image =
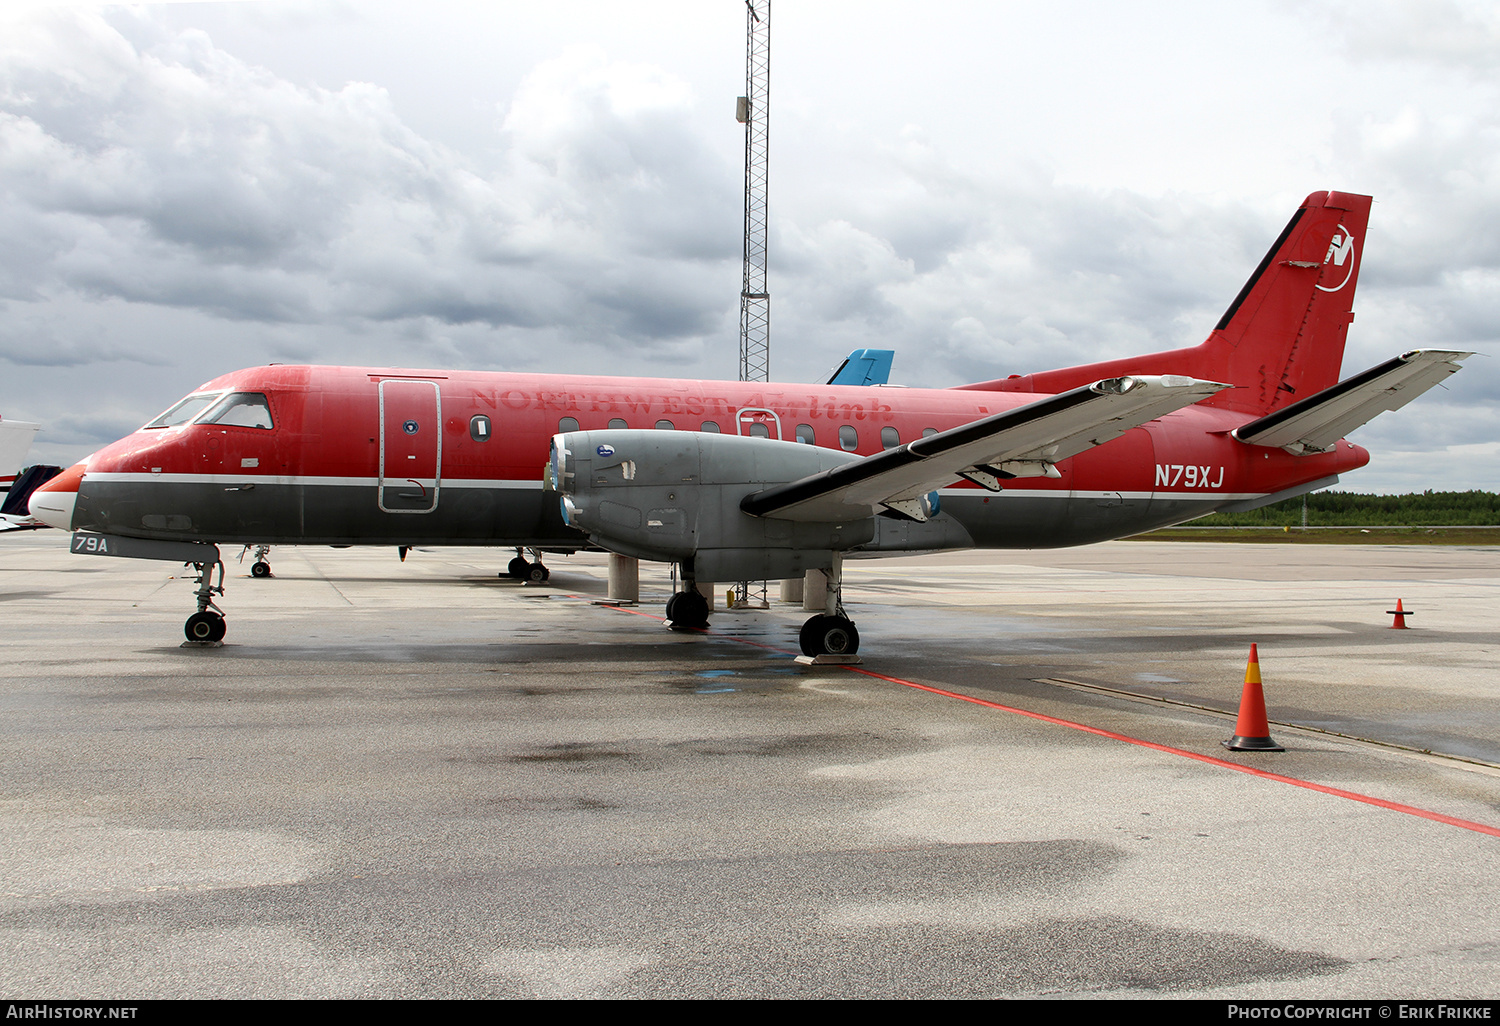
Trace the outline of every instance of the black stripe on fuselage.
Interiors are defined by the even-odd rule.
[[[422,514],[389,514],[376,509],[373,485],[261,484],[251,492],[226,493],[221,485],[197,482],[143,481],[85,482],[77,503],[76,529],[127,537],[226,544],[357,545],[432,544],[436,545],[521,546],[567,551],[589,547],[584,535],[562,523],[556,495],[533,488],[452,488],[442,490],[436,511]],[[998,495],[977,489],[944,490],[941,515],[956,518],[978,548],[1018,549],[1064,547],[1129,536],[1203,515],[1224,501],[1224,496],[1162,496],[1115,499],[1054,489],[1011,489]],[[147,527],[146,522],[171,523],[171,527]]]

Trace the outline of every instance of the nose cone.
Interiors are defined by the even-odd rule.
[[[35,490],[29,498],[29,513],[50,526],[66,531],[71,531],[79,487],[84,473],[84,464],[78,463]]]

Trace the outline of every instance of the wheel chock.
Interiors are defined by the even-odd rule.
[[[1409,629],[1404,619],[1414,613],[1404,610],[1402,600],[1398,598],[1396,609],[1387,611],[1387,615],[1393,615],[1394,619],[1390,629]]]
[[[859,665],[863,660],[856,654],[821,654],[816,656],[799,655],[795,657],[794,662],[803,665],[811,666],[834,665]]]
[[[1257,644],[1251,644],[1234,737],[1220,743],[1227,749],[1234,751],[1286,751],[1270,737],[1258,659]]]

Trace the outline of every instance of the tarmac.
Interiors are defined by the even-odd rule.
[[[490,549],[349,550],[276,548],[268,580],[231,561],[223,648],[181,647],[193,586],[175,564],[72,555],[58,532],[0,535],[0,992],[7,998],[1019,997],[1500,998],[1500,548],[1121,542],[1068,551],[962,553],[847,563],[845,603],[863,638],[858,668],[796,665],[797,606],[724,612],[702,634],[664,630],[665,568],[643,565],[640,607],[606,607],[603,556],[550,557],[551,581],[534,587],[496,577],[513,552]],[[1228,753],[1249,644],[1257,644],[1277,753]],[[1413,613],[1408,631],[1389,629],[1397,598]]]

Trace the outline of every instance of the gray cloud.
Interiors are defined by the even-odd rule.
[[[413,129],[382,85],[355,81],[329,87],[253,65],[197,29],[178,30],[148,9],[130,14],[57,13],[27,22],[0,42],[0,360],[26,374],[24,391],[4,382],[5,413],[54,425],[77,445],[105,442],[204,380],[233,367],[274,360],[732,377],[735,371],[741,213],[739,155],[704,134],[699,84],[590,46],[558,47],[528,59],[514,90],[477,102],[472,142],[441,144]],[[1493,348],[1500,319],[1500,124],[1492,90],[1464,108],[1333,106],[1315,180],[1239,198],[1175,187],[1165,172],[1160,192],[1089,187],[1052,166],[1039,147],[977,167],[948,157],[920,126],[884,126],[881,138],[845,126],[821,109],[790,104],[775,132],[817,142],[818,158],[772,180],[773,374],[812,381],[852,347],[896,348],[896,381],[940,386],[1196,343],[1204,337],[1305,191],[1322,184],[1378,195],[1346,368],[1352,372],[1413,347]],[[1390,3],[1361,21],[1355,8],[1323,8],[1360,60],[1466,74],[1485,60],[1459,37],[1494,28],[1478,8],[1443,7],[1428,30],[1399,39],[1414,9]],[[1444,394],[1371,426],[1359,441],[1392,449],[1483,444],[1498,428],[1486,410],[1500,389],[1500,372],[1475,359]],[[102,413],[72,411],[81,394]]]

